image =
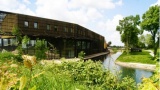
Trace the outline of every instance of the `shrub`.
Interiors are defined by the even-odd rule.
[[[46,58],[46,54],[45,53],[47,50],[48,49],[46,45],[45,44],[45,40],[44,39],[42,40],[37,39],[36,42],[35,48],[36,52],[35,50],[35,54],[37,58],[37,59],[42,60],[40,59],[45,59]]]
[[[5,52],[0,53],[0,60],[2,61],[11,60],[22,61],[22,59],[21,55],[14,55],[13,53],[5,51]]]
[[[85,53],[86,52],[82,51],[78,53],[78,59],[79,57],[82,61],[84,59]]]
[[[81,61],[73,62],[63,62],[60,64],[50,63],[49,61],[49,64],[44,64],[38,63],[32,67],[32,71],[24,67],[22,63],[18,63],[17,66],[19,67],[15,68],[9,67],[12,66],[7,64],[9,63],[5,63],[8,65],[7,71],[11,73],[13,72],[16,74],[15,78],[19,80],[20,77],[20,79],[14,87],[13,85],[13,89],[17,89],[22,85],[20,84],[24,81],[27,83],[22,87],[25,90],[32,88],[36,88],[38,90],[133,90],[137,87],[135,87],[135,83],[132,79],[128,77],[124,78],[121,80],[117,77],[119,76],[114,75],[109,71],[104,69],[102,64],[99,60],[99,62],[95,62],[91,60],[86,60],[88,61],[79,60]],[[23,79],[25,80],[20,80]]]
[[[134,80],[128,77],[127,77],[121,80],[117,78],[119,77],[115,75],[113,75],[110,71],[106,70],[103,70],[103,67],[101,62],[99,61],[100,62],[95,62],[91,60],[85,61],[85,62],[81,60],[82,61],[74,62],[67,62],[61,63],[63,64],[59,66],[59,70],[62,72],[63,72],[67,73],[68,77],[69,75],[70,77],[73,81],[74,82],[76,83],[83,84],[89,88],[92,89],[99,88],[106,90],[110,89],[112,90],[116,89],[117,90],[122,89],[124,90],[133,89],[137,88],[135,87],[135,83]]]

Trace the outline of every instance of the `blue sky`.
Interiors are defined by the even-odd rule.
[[[149,7],[156,4],[160,5],[160,0],[0,0],[0,10],[14,12],[24,14],[33,15],[35,16],[47,18],[76,23],[85,27],[91,30],[104,36],[107,42],[110,41],[112,42],[112,45],[123,45],[122,41],[121,43],[119,32],[116,31],[116,26],[117,26],[120,19],[122,19],[127,16],[131,15],[135,15],[137,14],[141,16],[147,11]]]

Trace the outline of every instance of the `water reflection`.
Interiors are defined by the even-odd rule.
[[[123,53],[121,52],[117,52],[116,54],[108,55],[107,57],[103,62],[103,64],[105,68],[110,70],[111,72],[115,74],[120,71],[121,71],[121,78],[128,76],[132,78],[137,82],[135,83],[140,83],[142,78],[144,77],[148,77],[147,78],[151,76],[152,74],[152,72],[138,69],[133,69],[119,66],[114,63],[117,58]]]

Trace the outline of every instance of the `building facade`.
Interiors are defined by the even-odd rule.
[[[74,23],[65,22],[56,20],[54,20],[43,18],[32,16],[8,12],[0,11],[0,26],[1,34],[0,45],[1,49],[5,48],[6,49],[14,49],[14,44],[13,46],[14,39],[12,33],[12,31],[14,27],[18,27],[20,30],[20,32],[23,36],[26,35],[30,38],[30,40],[27,45],[27,47],[25,46],[22,47],[30,49],[35,45],[36,41],[34,41],[38,38],[40,39],[44,39],[47,41],[46,44],[49,48],[51,43],[55,48],[56,46],[57,53],[58,53],[60,57],[64,57],[69,58],[77,57],[79,52],[82,51],[83,51],[88,55],[103,52],[104,50],[104,44],[105,42],[104,37],[86,28]],[[9,37],[4,37],[7,36]]]

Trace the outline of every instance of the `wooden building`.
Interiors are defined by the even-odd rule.
[[[68,58],[77,57],[79,52],[82,51],[83,51],[88,55],[103,52],[104,50],[104,37],[84,27],[74,23],[65,22],[56,20],[49,19],[38,17],[20,14],[16,13],[12,13],[8,12],[0,11],[0,15],[4,17],[2,19],[0,22],[1,37],[0,44],[1,49],[3,48],[7,49],[11,49],[12,48],[9,48],[13,46],[12,42],[14,41],[13,38],[2,38],[5,36],[12,36],[12,31],[14,27],[18,27],[19,28],[22,35],[26,35],[30,38],[30,42],[28,42],[28,46],[30,47],[35,45],[33,44],[37,43],[34,41],[38,38],[40,39],[44,39],[48,42],[45,43],[49,46],[49,43],[53,44],[57,49],[58,51],[57,53],[61,56],[59,57],[64,57]]]

